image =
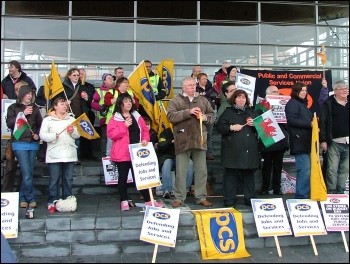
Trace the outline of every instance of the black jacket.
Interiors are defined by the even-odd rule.
[[[332,129],[333,125],[332,124],[333,121],[332,116],[332,105],[334,104],[338,104],[334,97],[334,95],[333,95],[327,99],[324,104],[321,110],[320,118],[319,122],[320,134],[320,143],[325,142],[327,142],[327,144],[331,144],[333,140],[333,136]],[[349,114],[349,104],[347,103],[345,107],[346,107],[346,113]],[[343,125],[347,125],[349,124],[345,124]]]
[[[220,117],[217,124],[217,130],[222,134],[221,151],[222,156],[221,159],[222,166],[226,168],[243,169],[257,169],[260,165],[260,156],[258,150],[258,146],[257,133],[255,127],[245,126],[239,132],[230,131],[230,125],[235,124],[245,124],[248,117],[256,118],[257,114],[252,108],[246,108],[245,111],[237,109],[233,107],[228,107]]]
[[[294,98],[291,98],[286,105],[285,110],[288,127],[289,138],[290,148],[290,152],[292,155],[297,154],[307,154],[311,152],[311,145],[312,129],[311,125],[313,116],[311,111],[307,107],[306,100],[298,100]]]
[[[9,99],[17,99],[17,95],[15,94],[14,85],[15,85],[11,79],[10,75],[9,74],[2,80],[1,84],[3,88],[3,93],[7,95]],[[32,89],[36,91],[37,89],[33,81],[26,73],[22,71],[20,77],[19,77],[17,82],[22,81],[26,82]]]

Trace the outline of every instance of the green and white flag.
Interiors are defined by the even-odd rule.
[[[19,112],[16,118],[16,120],[13,134],[16,139],[17,141],[25,131],[25,130],[30,128],[30,127],[26,118],[23,112]]]
[[[258,134],[266,148],[281,140],[285,137],[283,133],[273,115],[271,110],[269,110],[257,117],[253,120],[254,125],[257,130]]]

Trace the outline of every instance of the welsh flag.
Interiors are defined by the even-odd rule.
[[[285,137],[283,133],[273,115],[271,110],[269,110],[257,117],[253,120],[254,125],[258,133],[258,134],[266,148],[281,140]]]
[[[261,110],[263,113],[271,109],[271,106],[269,102],[264,98],[262,98],[258,96],[256,101],[255,110]]]
[[[19,139],[23,133],[24,133],[26,129],[30,128],[30,127],[26,118],[23,112],[19,112],[16,118],[16,120],[13,134],[16,140],[20,140]]]

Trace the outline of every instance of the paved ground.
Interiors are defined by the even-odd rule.
[[[317,247],[319,255],[315,256],[311,246],[297,246],[285,248],[282,248],[282,257],[278,257],[277,251],[273,248],[267,249],[265,248],[248,250],[252,257],[245,258],[224,260],[202,260],[199,252],[187,253],[163,252],[156,255],[154,263],[349,263],[349,253],[345,252],[343,244],[322,244]],[[50,258],[50,252],[48,252],[47,256],[40,258],[23,258],[17,263],[152,263],[153,254],[140,253],[126,254],[125,253],[114,255],[100,255],[84,257],[76,257],[78,256],[59,258]]]

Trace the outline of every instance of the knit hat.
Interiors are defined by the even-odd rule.
[[[33,91],[33,90],[30,86],[26,85],[24,85],[20,87],[19,90],[17,98],[17,102],[21,102],[22,99],[26,94],[34,92]]]
[[[236,68],[236,66],[231,66],[227,68],[227,76],[229,76],[231,71],[232,71],[233,68]]]
[[[112,74],[108,73],[104,73],[102,76],[102,81],[105,81],[108,75],[112,76],[113,78]]]

